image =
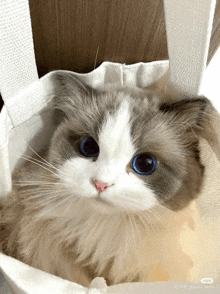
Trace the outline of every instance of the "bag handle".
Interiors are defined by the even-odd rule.
[[[200,92],[200,88],[203,76],[206,66],[212,26],[214,15],[216,0],[168,0],[164,0],[165,15],[168,46],[170,69],[170,75],[167,87],[167,91],[172,94],[179,95],[186,94],[190,96],[196,95]]]
[[[169,55],[170,63],[170,78],[167,86],[168,91],[174,91],[191,95],[198,94],[206,64],[215,5],[216,0],[164,0],[165,13]],[[1,0],[1,12],[0,29],[2,35],[0,39],[0,87],[2,96],[10,116],[15,126],[22,121],[20,118],[26,112],[31,112],[32,107],[27,107],[31,100],[30,95],[26,95],[28,101],[22,101],[22,105],[18,105],[10,101],[13,97],[33,83],[38,81],[38,77],[35,60],[29,7],[28,0]]]
[[[1,0],[0,7],[1,14],[0,25],[1,38],[0,39],[0,90],[6,107],[11,98],[34,82],[38,80],[38,76],[35,59],[30,14],[28,0]],[[10,115],[10,106],[8,109]]]

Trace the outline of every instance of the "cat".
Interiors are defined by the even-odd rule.
[[[189,272],[193,265],[191,258],[182,249],[177,239],[185,224],[194,229],[194,203],[202,188],[205,167],[201,164],[199,148],[199,136],[206,136],[206,129],[213,106],[206,97],[184,98],[178,101],[162,101],[160,97],[149,90],[116,89],[112,88],[96,90],[83,83],[71,73],[59,71],[53,75],[55,93],[50,105],[54,112],[56,128],[48,149],[27,158],[24,164],[16,169],[13,175],[13,190],[2,203],[0,225],[0,251],[34,267],[88,287],[94,277],[103,276],[110,285],[123,282],[144,282],[154,280],[158,274],[162,280],[173,281],[183,281],[189,279]]]

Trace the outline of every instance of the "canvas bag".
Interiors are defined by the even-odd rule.
[[[5,103],[0,116],[0,197],[5,197],[11,188],[11,173],[19,158],[27,150],[27,143],[35,150],[48,144],[53,128],[50,119],[50,113],[42,111],[46,106],[53,92],[53,88],[50,82],[50,73],[38,80],[34,55],[28,0],[3,0],[0,4],[1,17],[0,22],[1,37],[0,42],[0,88]],[[203,74],[205,69],[215,4],[215,0],[187,0],[183,1],[177,0],[164,0],[170,65],[167,61],[162,61],[130,65],[118,64],[106,62],[89,74],[75,74],[84,81],[96,89],[104,84],[115,83],[132,86],[145,87],[158,80],[158,86],[163,88],[166,83],[166,78],[169,73],[169,80],[166,91],[174,91],[179,94],[186,93],[191,96],[200,93]],[[208,291],[218,291],[217,286],[212,286],[212,278],[217,273],[208,271],[206,276],[199,276],[199,272],[195,274],[195,281],[203,279],[199,284],[187,283],[130,283],[107,287],[102,278],[96,278],[92,283],[89,289],[32,268],[10,257],[0,254],[0,267],[2,272],[1,281],[4,285],[4,289],[0,288],[1,293],[12,293],[11,289],[16,293],[145,293],[153,291],[155,293],[181,293],[181,289],[185,291],[194,287],[205,290],[209,287]],[[203,194],[210,197],[201,197],[199,205],[206,208],[212,201],[208,203],[206,198],[210,199],[219,195],[219,186],[218,177],[220,170],[215,156],[206,142],[202,140],[201,147],[202,158],[208,170],[212,171],[211,176],[207,175]],[[210,190],[213,186],[213,179],[215,179],[215,184],[210,195]],[[217,217],[219,212],[215,210]]]

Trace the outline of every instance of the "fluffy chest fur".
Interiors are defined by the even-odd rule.
[[[51,209],[49,213],[50,217],[45,217],[39,207],[26,207],[26,212],[22,218],[18,218],[19,214],[14,214],[14,222],[9,239],[7,251],[15,257],[32,266],[81,284],[88,286],[92,278],[96,276],[104,276],[109,284],[132,281],[150,281],[155,280],[155,271],[160,268],[160,275],[158,279],[170,281],[189,280],[193,262],[189,255],[182,250],[180,239],[186,227],[193,229],[195,218],[195,212],[191,206],[177,214],[167,211],[160,207],[155,208],[152,212],[135,214],[111,214],[107,215],[99,213],[84,201],[75,201],[75,209],[71,211],[72,217],[61,217],[64,213],[60,205],[60,216],[55,218]],[[69,211],[65,208],[65,214]],[[56,208],[55,213],[59,212]]]

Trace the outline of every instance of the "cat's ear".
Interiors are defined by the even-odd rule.
[[[58,124],[61,122],[64,117],[68,117],[72,115],[79,107],[83,107],[87,98],[88,100],[94,94],[92,89],[85,83],[77,77],[73,73],[68,71],[59,70],[51,73],[50,78],[52,85],[53,98],[52,99],[50,105],[55,111],[55,123]]]
[[[59,70],[51,73],[51,78],[50,76],[53,85],[53,89],[55,96],[63,97],[68,96],[79,96],[80,98],[85,95],[89,95],[91,93],[92,89],[85,83],[73,73],[68,71]]]
[[[207,113],[211,112],[210,111],[210,108],[212,108],[211,102],[206,98],[197,98],[193,99],[184,99],[176,101],[173,101],[161,104],[159,107],[160,111],[171,115],[174,121],[181,124],[181,123],[186,125],[186,127],[190,127],[193,128],[202,126],[207,118]]]
[[[209,100],[204,97],[199,97],[197,98],[185,99],[174,102],[169,102],[161,104],[159,108],[164,114],[172,115],[172,120],[178,124],[180,124],[187,129],[191,129],[195,134],[195,135],[200,136],[207,140],[207,141],[212,148],[220,162],[220,115]]]

